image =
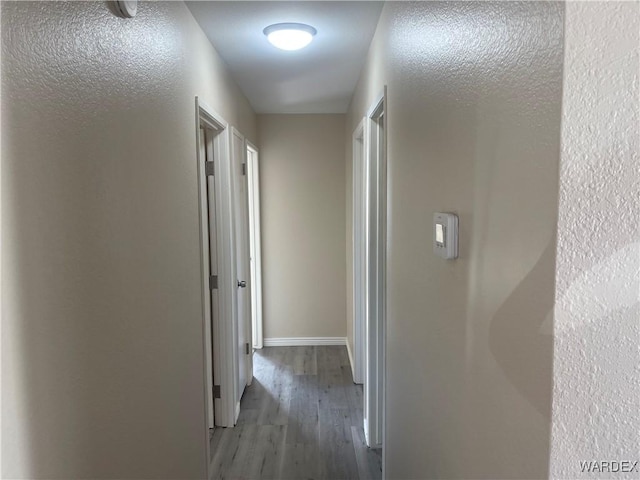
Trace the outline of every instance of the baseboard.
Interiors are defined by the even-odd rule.
[[[319,346],[336,345],[343,346],[347,343],[345,337],[288,337],[284,338],[264,338],[263,343],[265,347],[278,346]]]
[[[351,349],[350,344],[347,340],[346,344],[348,355],[349,360],[352,372],[352,379],[355,379],[355,370],[353,357]]]

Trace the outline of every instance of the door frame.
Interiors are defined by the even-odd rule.
[[[352,357],[352,371],[354,383],[363,384],[365,379],[366,363],[366,262],[366,249],[367,211],[366,190],[367,142],[365,138],[365,131],[366,117],[363,117],[353,133],[352,138],[352,257],[353,279],[352,291],[353,303],[352,307],[353,339],[354,349]]]
[[[201,140],[200,125],[216,133],[213,139],[213,148],[215,167],[216,234],[217,238],[218,272],[218,316],[214,315],[212,323],[213,347],[213,378],[220,389],[220,398],[214,398],[215,422],[217,426],[230,427],[234,425],[234,380],[232,359],[234,358],[233,323],[235,316],[232,281],[235,276],[235,268],[232,261],[233,244],[234,240],[231,210],[231,179],[230,172],[228,123],[223,118],[196,95],[195,99],[196,147],[200,241],[203,358],[203,394],[205,398],[205,438],[208,469],[210,454],[208,426],[210,422],[209,415],[209,379],[206,353],[208,349],[207,344],[207,325],[211,320],[211,299],[209,281],[209,238],[208,219],[207,178],[204,161],[200,148]]]
[[[365,403],[364,414],[365,418],[364,427],[367,445],[373,448],[384,448],[386,379],[385,373],[386,313],[386,257],[387,235],[387,175],[386,132],[387,91],[386,86],[376,98],[367,112],[365,123],[365,135],[367,166],[366,171],[367,207],[366,250],[367,254],[366,271],[367,320],[366,325],[366,370],[364,390]]]
[[[261,244],[260,201],[259,176],[259,153],[257,147],[247,140],[245,146],[247,153],[246,160],[247,168],[249,219],[249,228],[251,259],[251,284],[252,314],[252,338],[253,348],[258,349],[263,349],[262,297],[262,277]],[[250,157],[249,152],[253,153]]]

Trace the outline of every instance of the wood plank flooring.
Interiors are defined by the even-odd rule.
[[[346,347],[340,346],[267,347],[254,353],[254,379],[243,395],[238,423],[235,428],[216,428],[211,438],[211,469],[214,479],[257,480],[275,479],[290,480],[312,479],[317,480],[376,480],[381,478],[381,451],[367,448],[364,441],[362,409],[363,405],[362,386],[353,383]]]

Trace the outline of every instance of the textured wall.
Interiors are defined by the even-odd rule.
[[[2,360],[2,478],[147,478],[204,478],[206,426],[204,417],[202,329],[194,105],[194,95],[199,96],[255,142],[255,115],[224,70],[223,64],[182,2],[140,2],[136,19],[121,19],[109,12],[109,2],[2,2]]]
[[[388,84],[388,163],[389,211],[388,262],[386,456],[387,478],[486,478],[546,478],[549,464],[553,339],[539,330],[554,304],[554,266],[560,139],[563,27],[562,3],[526,2],[387,2],[347,119],[347,139],[375,96]],[[437,211],[452,211],[460,217],[460,259],[446,262],[432,253],[432,214]],[[350,207],[350,153],[347,149],[347,199]]]
[[[607,462],[640,461],[640,252],[640,88],[638,82],[640,67],[640,3],[636,2],[567,2],[560,196],[556,282],[553,412],[551,478],[640,478],[640,466],[633,472],[582,474],[580,462]],[[621,469],[620,463],[608,467]]]
[[[260,157],[262,253],[263,259],[263,324],[265,338],[300,337],[345,337],[345,243],[344,115],[258,115]]]

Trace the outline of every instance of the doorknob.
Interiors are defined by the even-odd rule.
[[[242,280],[241,282],[240,279],[237,283],[237,286],[240,288],[245,288],[246,286],[246,281]]]

